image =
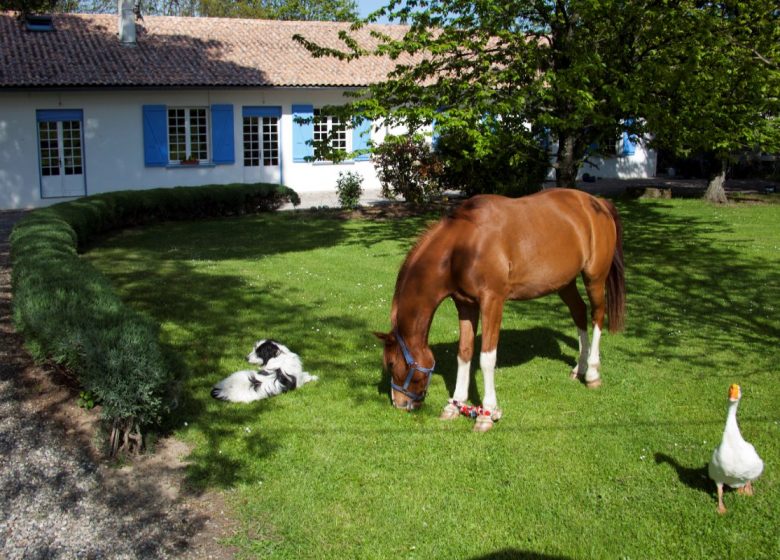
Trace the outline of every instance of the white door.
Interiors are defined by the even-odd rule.
[[[80,120],[53,120],[51,121],[38,121],[39,135],[41,185],[41,198],[80,196],[85,194],[82,123]]]
[[[280,179],[279,126],[279,117],[275,115],[246,115],[246,108],[243,120],[244,182],[250,183],[259,182],[278,183]]]

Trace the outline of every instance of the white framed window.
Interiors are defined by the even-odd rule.
[[[325,159],[318,148],[319,143],[326,142],[331,150],[345,152],[349,151],[347,130],[347,126],[336,116],[323,114],[319,108],[314,108],[313,113],[314,118],[313,125],[313,137],[315,148],[315,158],[319,161],[324,161]]]
[[[273,166],[279,166],[279,118],[275,116],[243,116],[244,165],[248,167]]]
[[[208,110],[204,107],[180,107],[178,108],[168,108],[168,150],[170,162],[175,164],[186,161],[195,162],[209,162],[209,148],[208,143],[209,133]]]

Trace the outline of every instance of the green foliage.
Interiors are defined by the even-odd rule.
[[[748,152],[780,152],[780,13],[774,0],[752,0],[745,2],[695,4],[683,3],[669,14],[667,24],[672,29],[683,29],[675,40],[651,51],[643,62],[643,72],[638,78],[640,86],[648,92],[643,106],[648,128],[654,132],[654,144],[682,157],[702,155],[713,162],[710,175],[714,177],[724,173],[726,161]]]
[[[93,409],[96,403],[96,399],[94,395],[91,391],[83,390],[79,392],[78,402],[78,406],[86,410],[90,410]]]
[[[296,193],[279,185],[232,185],[116,192],[97,195],[33,211],[16,225],[10,237],[13,265],[14,323],[37,359],[51,359],[73,371],[88,394],[101,402],[105,419],[122,422],[131,430],[157,423],[167,410],[171,373],[158,344],[158,328],[149,318],[130,309],[123,304],[106,278],[80,257],[76,251],[100,233],[152,221],[241,214],[276,208],[284,199],[298,201]]]
[[[356,57],[371,53],[390,57],[399,62],[387,80],[355,93],[351,113],[384,120],[391,126],[408,126],[412,132],[436,122],[436,128],[474,131],[486,138],[476,143],[498,144],[500,138],[523,137],[529,130],[548,130],[557,145],[555,168],[558,185],[572,186],[591,145],[611,145],[627,126],[630,133],[657,132],[670,145],[718,149],[740,146],[776,146],[777,126],[780,58],[779,14],[774,0],[721,3],[682,2],[569,0],[556,2],[525,0],[392,0],[372,18],[383,17],[409,25],[404,35],[375,33],[380,45],[374,49],[345,38],[343,49],[325,48],[299,38],[314,56]],[[498,128],[479,126],[486,119]]]
[[[15,11],[21,14],[41,13],[50,12],[63,2],[59,0],[0,0],[0,11]]]
[[[435,153],[442,163],[442,168],[438,179],[443,189],[460,191],[469,196],[486,193],[492,193],[510,196],[520,196],[539,191],[547,175],[549,167],[549,155],[539,142],[532,139],[525,141],[519,136],[504,137],[499,129],[492,134],[471,135],[469,130],[460,130],[442,133],[435,141]]]
[[[407,202],[418,204],[427,201],[442,191],[439,179],[442,169],[441,163],[432,150],[428,142],[420,135],[410,135],[396,136],[388,135],[383,143],[376,148],[374,162],[381,185],[383,197],[393,199],[401,195]]]
[[[246,18],[259,19],[294,20],[325,21],[351,21],[357,16],[357,9],[355,0],[177,0],[144,0],[142,7],[143,13],[153,15],[167,15]],[[108,13],[116,10],[116,0],[81,0],[77,2],[78,11],[89,12]]]
[[[340,206],[345,209],[354,209],[358,207],[361,195],[363,191],[362,187],[363,177],[358,173],[349,171],[347,172],[340,172],[338,178],[336,187]]]

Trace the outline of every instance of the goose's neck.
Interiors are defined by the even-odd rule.
[[[726,424],[724,430],[724,434],[735,435],[741,439],[741,433],[740,433],[737,421],[737,410],[739,401],[734,401],[729,403]]]

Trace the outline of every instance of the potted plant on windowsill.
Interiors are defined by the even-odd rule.
[[[183,165],[199,165],[200,161],[195,155],[188,155],[187,157],[181,160],[180,159],[180,164]]]

